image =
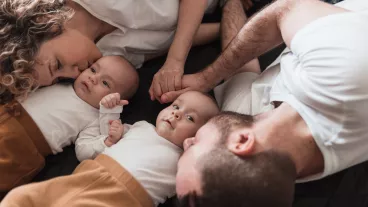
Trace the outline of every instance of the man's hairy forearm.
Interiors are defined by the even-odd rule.
[[[223,9],[221,24],[221,30],[222,50],[224,50],[235,36],[239,33],[240,30],[244,25],[246,21],[246,17],[243,5],[240,0],[227,0],[227,1]]]
[[[272,49],[283,42],[282,36],[279,28],[279,24],[282,19],[300,0],[278,0],[255,15],[246,23],[235,38],[234,38],[216,61],[204,70],[202,71],[202,75],[211,83],[213,87],[229,74],[233,73],[239,68],[249,61]]]

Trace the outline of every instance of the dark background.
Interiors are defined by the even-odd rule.
[[[321,180],[302,184],[297,184],[295,194],[294,207],[363,207],[368,206],[368,163],[364,163]],[[135,96],[130,100],[130,104],[124,108],[121,118],[123,122],[131,124],[137,121],[146,120],[155,125],[156,115],[167,105],[162,105],[157,102],[152,102],[149,98],[148,91],[154,74],[160,69],[164,62],[166,57],[160,57],[144,64],[142,68],[138,70],[140,78],[140,86]],[[69,146],[60,154],[49,156],[46,159],[46,166],[33,181],[39,181],[46,180],[58,176],[71,174],[75,168],[79,163],[75,155],[74,146]],[[185,68],[185,73],[193,73],[202,69],[213,61],[221,53],[220,40],[208,45],[196,47],[191,50]],[[283,45],[260,57],[261,68],[264,69],[278,56],[285,46]],[[215,14],[204,17],[203,22],[219,22],[221,18],[221,11],[219,7]],[[249,16],[264,5],[265,0],[254,0],[256,5],[249,11]],[[169,201],[159,207],[168,207],[173,206],[174,199],[170,199]],[[335,3],[342,0],[326,0],[328,2]]]

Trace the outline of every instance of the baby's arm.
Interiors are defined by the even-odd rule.
[[[105,140],[104,142],[106,146],[110,147],[118,142],[122,137],[125,132],[124,127],[120,120],[112,120],[114,121],[110,121],[109,132],[108,131],[108,136]]]
[[[112,123],[116,121],[120,122],[119,118],[121,113],[123,109],[123,105],[126,105],[128,102],[124,100],[120,100],[120,94],[114,93],[106,96],[101,100],[100,105],[100,110],[99,119],[93,122],[92,124],[82,131],[80,133],[75,143],[75,148],[77,157],[79,161],[87,159],[92,159],[102,152],[106,147],[110,147],[112,145],[109,133],[110,129]],[[118,138],[113,138],[114,144],[120,139],[122,135]]]
[[[100,134],[99,120],[97,120],[94,122],[84,130],[80,133],[75,143],[75,147],[76,155],[79,161],[82,161],[86,159],[91,159],[95,158],[98,154],[102,153],[106,147],[109,147],[117,143],[122,137],[129,129],[130,125],[125,124],[121,124],[120,120],[111,121],[110,128],[108,132],[104,134]]]
[[[105,148],[107,147],[105,143],[105,141],[108,136],[107,134],[100,134],[100,131],[99,120],[97,119],[89,126],[79,133],[79,135],[75,143],[75,147],[76,155],[79,161],[82,161],[87,159],[91,159],[95,158],[98,154],[102,153]]]

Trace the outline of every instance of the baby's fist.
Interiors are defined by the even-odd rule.
[[[112,120],[114,121],[110,121],[109,134],[108,132],[109,137],[108,138],[111,142],[115,144],[121,139],[124,132],[124,126],[121,122],[120,120]]]
[[[115,108],[113,107],[120,105],[118,106],[123,106],[128,104],[128,101],[126,100],[120,100],[120,94],[118,93],[111,93],[102,98],[101,103],[105,108],[110,108],[108,109]]]

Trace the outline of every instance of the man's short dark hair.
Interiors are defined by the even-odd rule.
[[[294,184],[296,176],[295,166],[289,155],[273,150],[266,151],[245,157],[240,157],[234,154],[226,148],[225,141],[222,141],[215,148],[205,155],[202,156],[196,166],[199,171],[201,180],[201,196],[191,193],[181,198],[181,206],[211,207],[288,207],[292,205],[294,190]],[[222,140],[226,140],[229,134],[234,128],[243,125],[251,126],[252,120],[250,116],[238,115],[240,114],[226,112],[210,120],[217,125],[217,127],[221,132]],[[193,205],[189,206],[189,200]]]

